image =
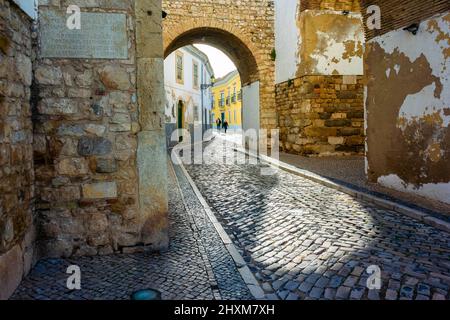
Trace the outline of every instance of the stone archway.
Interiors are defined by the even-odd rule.
[[[166,57],[175,50],[181,47],[196,43],[211,45],[224,52],[235,64],[241,76],[243,87],[259,82],[259,119],[260,127],[266,129],[275,129],[277,125],[275,106],[275,65],[271,57],[274,49],[274,14],[273,1],[265,0],[257,3],[247,0],[240,1],[237,5],[235,1],[228,0],[220,3],[213,1],[200,2],[193,0],[184,0],[181,6],[176,2],[165,0],[163,4],[163,10],[168,14],[163,23],[163,34],[164,56]]]
[[[262,60],[254,53],[256,48],[250,49],[248,44],[243,41],[242,38],[223,29],[207,27],[199,27],[197,28],[192,28],[185,31],[173,39],[169,38],[165,38],[164,46],[165,48],[164,55],[166,57],[179,48],[196,43],[201,44],[208,44],[224,52],[233,62],[239,71],[243,85],[245,85],[260,80],[258,64],[259,66],[262,62],[256,60]]]

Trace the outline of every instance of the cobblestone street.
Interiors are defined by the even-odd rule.
[[[220,138],[209,144],[206,155],[207,165],[191,165],[186,168],[200,190],[261,284],[268,299],[339,299],[440,300],[449,299],[450,275],[450,235],[444,232],[404,216],[355,199],[349,195],[282,171],[272,176],[260,175],[262,165],[252,165],[224,164],[224,157],[234,153],[233,149]],[[365,270],[372,265],[380,266],[382,273],[382,290],[368,290],[366,284],[369,276]]]
[[[160,290],[163,300],[248,299],[252,298],[245,284],[237,271],[233,261],[205,214],[180,170],[176,168],[178,178],[186,200],[187,210],[182,200],[173,171],[170,175],[170,215],[171,225],[170,229],[171,243],[168,252],[160,254],[140,253],[94,257],[87,257],[67,259],[49,259],[41,261],[17,290],[12,299],[65,300],[128,300],[136,290],[151,288]],[[66,282],[69,275],[65,272],[70,265],[76,265],[81,268],[82,276],[81,282],[82,290],[72,292],[66,288]]]

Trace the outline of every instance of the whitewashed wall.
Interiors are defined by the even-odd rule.
[[[259,101],[260,93],[260,85],[259,80],[249,85],[242,87],[242,104],[243,102],[242,127],[244,132],[253,129],[256,134],[253,138],[252,136],[245,137],[243,142],[250,147],[255,146],[257,149],[258,141],[258,137],[260,126],[260,105]]]
[[[300,0],[275,0],[275,30],[276,60],[276,84],[281,83],[295,78],[298,64],[298,49],[300,45],[301,39],[299,30],[297,26],[297,13]]]

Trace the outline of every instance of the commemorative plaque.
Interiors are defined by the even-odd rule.
[[[81,12],[81,20],[80,29],[75,29],[71,30],[67,25],[67,20],[70,15],[64,12],[48,9],[41,9],[39,13],[39,17],[41,32],[41,57],[48,58],[70,58],[105,59],[128,59],[128,44],[126,22],[126,15],[113,13],[91,13]]]

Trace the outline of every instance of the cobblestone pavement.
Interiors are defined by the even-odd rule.
[[[193,196],[188,192],[193,192],[184,180],[180,181],[189,211],[186,210],[177,186],[174,174],[170,171],[170,219],[171,223],[170,232],[171,240],[170,249],[163,254],[147,253],[140,253],[67,259],[50,259],[41,261],[13,295],[12,299],[65,300],[117,300],[130,299],[131,294],[139,289],[152,288],[160,290],[163,299],[172,300],[231,299],[250,299],[251,297],[230,256],[215,232],[214,227],[210,224]],[[67,276],[66,271],[69,265],[78,265],[82,271],[81,291],[69,291],[66,287]]]
[[[261,176],[261,168],[266,165],[224,164],[224,156],[234,152],[220,137],[208,145],[205,159],[208,164],[187,166],[187,170],[238,248],[264,289],[268,299],[365,299],[440,300],[449,299],[450,275],[450,234],[444,232],[401,215],[355,199],[346,194],[283,171],[271,176]],[[382,290],[369,290],[366,285],[369,275],[366,271],[370,265],[378,265],[382,271]]]

